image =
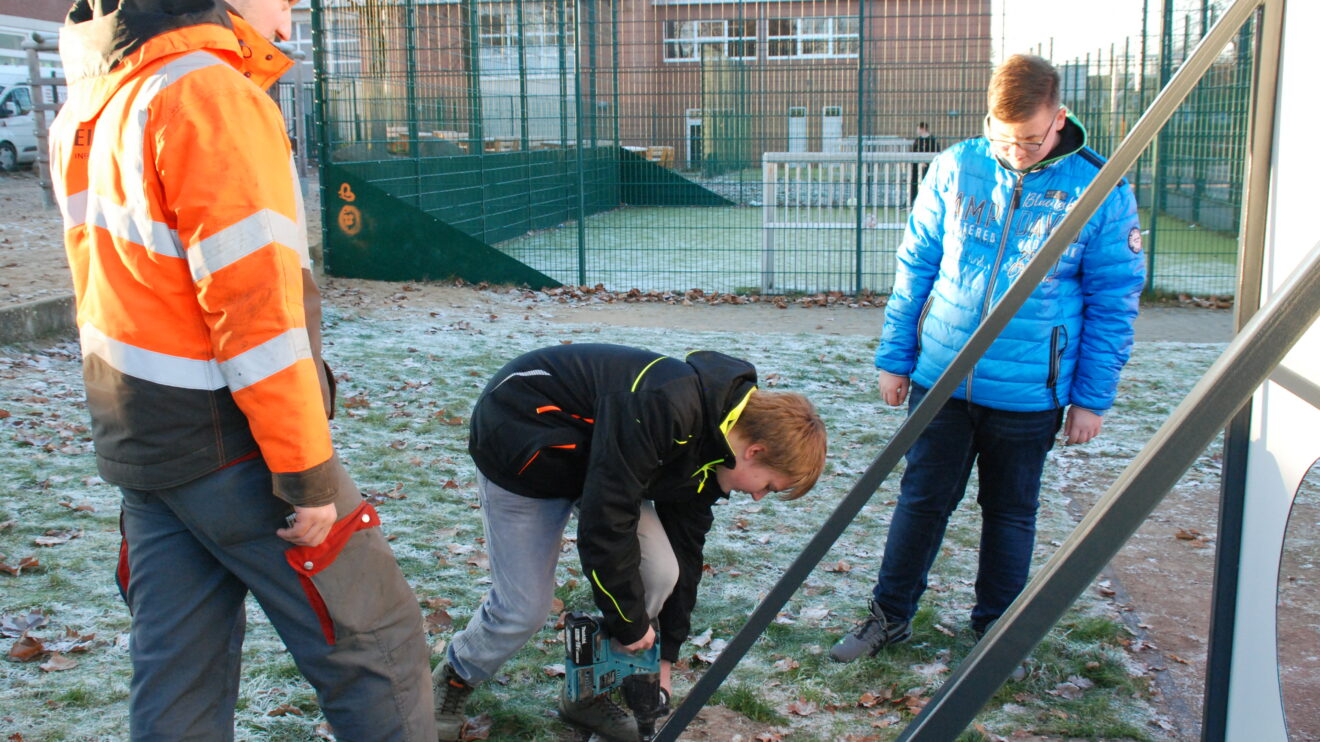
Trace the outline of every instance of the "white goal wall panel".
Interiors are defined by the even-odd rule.
[[[1276,625],[1279,565],[1289,513],[1298,487],[1320,455],[1320,410],[1281,384],[1271,380],[1254,395],[1243,540],[1229,702],[1228,740],[1282,740],[1288,737],[1280,687]],[[1315,145],[1314,126],[1320,115],[1315,89],[1315,71],[1320,68],[1320,45],[1315,44],[1315,29],[1320,28],[1320,2],[1296,1],[1286,4],[1262,292],[1265,301],[1320,240],[1320,223],[1315,216],[1316,181],[1320,174],[1320,152]],[[1313,385],[1320,383],[1320,326],[1313,325],[1280,366],[1282,371]]]

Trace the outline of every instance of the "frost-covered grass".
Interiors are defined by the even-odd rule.
[[[622,207],[586,218],[585,245],[586,284],[603,283],[608,289],[685,290],[693,287],[724,292],[761,289],[767,246],[772,254],[772,287],[778,292],[854,291],[858,245],[856,230],[849,228],[856,220],[856,209],[816,207],[777,210],[777,218],[804,224],[830,224],[832,228],[778,228],[769,230],[771,241],[767,244],[761,207]],[[578,233],[576,221],[499,243],[499,249],[562,282],[578,284]],[[862,229],[862,289],[887,292],[893,284],[895,250],[902,235],[901,229]],[[906,222],[906,211],[890,207],[874,219],[898,225]]]
[[[376,493],[392,548],[428,614],[448,599],[454,627],[438,629],[433,638],[440,647],[468,620],[487,586],[480,515],[473,507],[474,470],[466,451],[466,418],[487,377],[517,352],[564,342],[612,342],[643,346],[674,354],[697,348],[717,349],[755,361],[765,387],[803,391],[815,401],[831,430],[831,455],[818,489],[795,503],[737,497],[719,507],[704,560],[708,565],[693,623],[696,642],[685,645],[676,689],[680,698],[706,664],[700,657],[731,637],[902,421],[904,412],[881,406],[872,392],[871,344],[868,338],[650,330],[554,325],[524,316],[404,315],[376,319],[330,309],[325,352],[341,377],[336,435],[343,457],[365,492]],[[73,669],[44,673],[37,662],[0,661],[0,736],[42,740],[126,738],[128,616],[111,581],[117,549],[117,491],[96,478],[90,453],[75,344],[8,346],[0,360],[0,454],[0,562],[36,555],[42,566],[15,577],[0,573],[0,617],[44,611],[50,624],[32,633],[53,641],[68,627],[96,637]],[[896,494],[897,476],[889,479],[732,675],[715,700],[796,742],[866,737],[892,739],[974,645],[966,620],[971,606],[979,519],[971,496],[953,519],[910,643],[850,665],[833,664],[825,655],[832,642],[862,616]],[[1058,737],[1157,738],[1146,677],[1122,648],[1126,637],[1112,605],[1091,589],[1032,655],[1025,678],[1007,683],[977,720],[990,734],[1008,735],[1017,730]],[[1106,488],[1221,349],[1220,345],[1139,344],[1102,438],[1089,446],[1056,451],[1047,470],[1040,520],[1038,564],[1054,552],[1076,522],[1063,493],[1073,487]],[[320,719],[312,692],[296,671],[259,610],[250,611],[237,735],[246,740],[306,740]],[[548,624],[475,698],[469,711],[493,717],[492,739],[559,740],[564,730],[550,714],[561,681],[546,670],[564,662],[562,641]],[[593,609],[569,538],[558,571],[558,596],[572,609]],[[33,542],[51,528],[80,533],[66,543],[42,548]],[[304,715],[269,715],[287,704]]]

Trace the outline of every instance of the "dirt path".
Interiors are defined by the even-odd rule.
[[[1111,565],[1118,600],[1128,606],[1131,627],[1138,632],[1161,693],[1161,702],[1176,738],[1198,738],[1217,514],[1218,471],[1195,472],[1161,505]],[[482,290],[438,284],[399,284],[326,277],[322,287],[328,305],[342,311],[360,311],[373,314],[424,313],[463,320],[486,315],[521,314],[564,323],[700,330],[855,335],[877,335],[884,310],[873,307],[776,307],[772,305],[675,305],[602,300],[599,296],[556,297],[514,290]],[[30,301],[70,291],[70,281],[61,244],[62,230],[58,211],[45,209],[33,175],[26,172],[0,175],[0,222],[5,225],[0,241],[0,306]],[[1314,629],[1320,618],[1314,586],[1294,576],[1285,579],[1296,595],[1308,596],[1289,611],[1293,625],[1281,629],[1281,640],[1310,645],[1309,659],[1291,664],[1284,681],[1294,740],[1320,740],[1320,667]],[[1225,342],[1232,337],[1232,319],[1230,311],[1164,306],[1144,307],[1137,325],[1137,341]],[[1079,515],[1094,502],[1100,491],[1069,492]],[[1302,520],[1320,523],[1320,507],[1313,507]],[[1297,564],[1296,574],[1308,575],[1311,564]],[[1190,539],[1177,538],[1178,531],[1202,534]]]

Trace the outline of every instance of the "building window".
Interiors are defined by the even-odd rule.
[[[363,73],[361,45],[358,38],[350,36],[340,36],[332,32],[326,34],[329,39],[326,50],[327,70],[328,75],[332,77],[349,76],[359,76]]]
[[[856,17],[817,17],[790,19],[772,19],[768,21],[767,46],[767,57],[776,59],[795,58],[855,58],[858,54],[859,44],[858,21]]]
[[[518,74],[520,55],[519,39],[522,43],[521,54],[525,58],[526,74],[533,76],[557,75],[560,70],[561,61],[560,44],[564,45],[563,62],[566,70],[572,70],[574,63],[574,25],[573,4],[552,1],[524,1],[522,9],[522,26],[520,30],[517,4],[513,2],[493,2],[479,4],[479,27],[480,63],[483,76],[510,76]]]
[[[697,61],[702,58],[755,59],[757,55],[757,33],[755,20],[696,20],[692,21],[666,21],[665,26],[665,60],[671,62]]]

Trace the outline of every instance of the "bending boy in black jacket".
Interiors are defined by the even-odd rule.
[[[641,349],[601,344],[571,344],[536,350],[511,361],[490,380],[471,417],[469,449],[475,463],[493,585],[467,627],[454,638],[434,676],[440,740],[459,740],[464,720],[464,705],[473,685],[489,677],[544,624],[553,599],[554,573],[564,528],[575,505],[579,512],[578,545],[583,571],[610,635],[632,652],[650,648],[657,639],[651,619],[659,617],[662,689],[670,690],[670,666],[687,635],[701,573],[704,539],[713,522],[712,504],[737,489],[759,500],[771,491],[784,491],[791,500],[812,489],[825,463],[825,428],[810,402],[798,394],[757,391],[754,366],[717,352],[697,351],[680,360]],[[605,697],[574,705],[561,696],[560,717],[610,740],[636,740],[636,721]]]

